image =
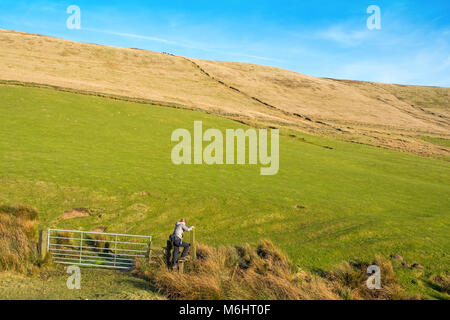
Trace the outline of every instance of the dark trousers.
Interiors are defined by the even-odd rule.
[[[173,255],[172,266],[173,266],[178,262],[178,258],[180,247],[183,247],[183,251],[181,257],[182,258],[183,258],[187,255],[190,245],[189,243],[184,242],[180,239],[176,237],[173,243],[174,245]]]

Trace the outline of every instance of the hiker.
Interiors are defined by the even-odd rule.
[[[183,237],[184,231],[188,231],[188,232],[195,228],[192,226],[188,228],[186,225],[186,221],[185,219],[181,219],[180,221],[175,224],[175,228],[173,233],[170,237],[171,242],[172,241],[174,248],[173,253],[173,257],[171,265],[172,269],[175,266],[178,261],[178,258],[180,247],[184,247],[180,260],[185,258],[188,252],[190,245],[190,244],[182,241]]]

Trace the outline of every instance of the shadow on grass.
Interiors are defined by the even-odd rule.
[[[126,279],[120,280],[120,283],[128,284],[131,285],[137,289],[139,289],[154,292],[152,293],[158,294],[158,289],[152,285],[151,284],[150,282],[142,277],[136,275],[131,273],[130,271],[119,271],[127,275]]]

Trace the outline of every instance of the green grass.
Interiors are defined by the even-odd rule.
[[[162,246],[173,228],[173,223],[183,216],[196,226],[198,240],[213,245],[255,243],[261,238],[268,237],[302,267],[309,270],[326,269],[347,259],[371,259],[378,253],[388,256],[393,253],[401,255],[410,263],[419,263],[425,266],[425,275],[447,271],[450,264],[450,163],[389,150],[295,133],[297,137],[290,137],[286,131],[280,138],[280,170],[276,176],[260,176],[258,166],[243,165],[201,166],[175,166],[169,157],[174,144],[170,140],[172,131],[178,128],[192,129],[194,120],[203,120],[203,128],[246,128],[242,124],[199,112],[126,102],[35,88],[0,86],[0,204],[22,204],[34,206],[39,210],[42,227],[59,227],[86,230],[98,225],[107,226],[110,232],[153,234],[156,246]],[[77,207],[87,207],[99,213],[90,217],[62,221],[57,219],[64,211]],[[426,286],[411,281],[411,271],[405,270],[400,272],[403,283],[410,291],[428,293]],[[305,209],[297,209],[295,205],[303,205]],[[140,193],[146,190],[150,195]]]
[[[450,147],[450,141],[449,139],[434,137],[424,136],[421,138],[425,141],[438,145],[448,147]]]
[[[65,268],[61,265],[54,270],[42,273],[39,277],[26,277],[15,274],[7,273],[0,273],[0,295],[1,299],[10,300],[34,300],[38,299],[61,300],[149,300],[164,299],[159,295],[154,293],[154,289],[145,280],[135,277],[128,272],[100,269],[87,269],[85,268],[81,270],[81,289],[68,290],[66,282],[70,275],[65,272]]]

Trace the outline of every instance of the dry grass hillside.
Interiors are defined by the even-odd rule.
[[[78,90],[158,101],[162,103],[176,103],[186,107],[197,108],[251,124],[279,126],[354,142],[375,145],[414,153],[427,156],[448,158],[450,154],[449,142],[450,136],[450,88],[407,86],[317,78],[277,68],[240,63],[205,61],[136,49],[110,47],[76,42],[14,31],[0,30],[0,80],[11,80],[29,83],[45,84]]]

